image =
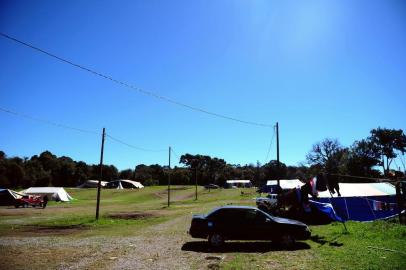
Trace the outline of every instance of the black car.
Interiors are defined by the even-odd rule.
[[[269,240],[279,242],[286,246],[292,246],[296,240],[305,240],[310,238],[311,233],[307,225],[299,221],[276,217],[270,215],[254,207],[242,206],[225,206],[216,208],[206,215],[193,215],[189,234],[195,238],[199,238],[208,239],[210,245],[217,247],[222,246],[225,240]]]

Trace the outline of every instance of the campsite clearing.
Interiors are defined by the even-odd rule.
[[[255,189],[245,189],[243,194],[237,189],[222,189],[209,191],[199,188],[198,201],[194,201],[194,187],[174,188],[172,196],[174,200],[169,208],[166,206],[165,187],[148,187],[141,190],[102,190],[101,213],[102,218],[98,222],[94,221],[96,189],[66,189],[77,200],[67,203],[50,202],[46,209],[16,209],[12,207],[0,207],[0,257],[3,269],[26,269],[28,264],[31,269],[216,269],[390,269],[406,269],[406,227],[399,225],[396,221],[388,222],[380,221],[364,223],[354,222],[347,222],[348,233],[339,222],[322,226],[312,226],[312,239],[300,242],[290,251],[266,242],[228,242],[222,250],[213,253],[206,242],[191,238],[187,233],[192,215],[196,213],[206,213],[215,206],[233,204],[254,206]]]

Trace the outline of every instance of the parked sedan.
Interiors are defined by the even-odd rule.
[[[276,217],[270,215],[254,207],[242,206],[225,206],[214,209],[206,215],[195,215],[193,216],[189,233],[193,238],[199,238],[208,239],[210,246],[217,247],[222,246],[225,240],[269,240],[279,242],[288,247],[293,245],[296,240],[304,240],[309,239],[311,234],[307,225],[299,221]]]

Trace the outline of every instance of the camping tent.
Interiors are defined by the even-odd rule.
[[[282,189],[283,190],[287,189],[291,189],[302,186],[304,184],[298,179],[281,179],[280,181],[279,179],[280,185],[280,186]],[[277,185],[277,180],[268,180],[266,185],[268,186]]]
[[[98,186],[98,184],[99,180],[88,180],[86,181],[82,184],[77,187],[79,188],[97,188]],[[108,182],[106,181],[101,181],[101,187],[105,187],[106,186]]]
[[[12,190],[6,189],[0,189],[0,205],[14,205],[15,201],[15,199],[21,198],[22,196],[23,195],[19,193]]]
[[[368,221],[388,218],[397,215],[398,213],[396,201],[396,190],[394,186],[388,183],[339,183],[339,188],[341,196],[337,196],[337,193],[331,195],[329,191],[320,192],[318,197],[320,202],[332,204],[337,214],[338,215],[345,220]]]
[[[144,187],[140,182],[129,180],[124,179],[121,179],[117,180],[108,182],[106,186],[107,188],[126,189],[137,189],[144,188]]]
[[[226,180],[226,184],[225,186],[226,188],[239,187],[243,187],[248,188],[252,187],[252,184],[250,180]]]
[[[60,201],[66,202],[72,200],[73,198],[66,192],[64,188],[60,187],[33,187],[21,192],[30,195],[37,195],[43,197],[47,196],[49,200]]]
[[[280,187],[278,187],[277,182],[277,180],[267,180],[266,186],[262,188],[261,192],[274,193],[279,193],[281,189],[282,190],[287,190],[302,186],[304,184],[298,179],[281,179],[283,180],[279,180],[280,184]]]

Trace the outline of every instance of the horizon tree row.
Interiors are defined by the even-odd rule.
[[[170,170],[171,176],[171,183],[175,185],[192,184],[197,180],[198,185],[214,184],[223,185],[227,179],[247,179],[252,180],[254,185],[261,186],[269,179],[288,179],[299,178],[304,180],[320,173],[325,173],[335,175],[348,175],[364,177],[393,177],[390,169],[393,162],[399,156],[403,158],[406,151],[406,137],[402,130],[378,128],[371,130],[369,137],[356,141],[349,147],[342,146],[337,139],[327,138],[313,145],[306,157],[307,162],[296,166],[287,166],[282,162],[278,165],[277,160],[272,160],[265,164],[229,164],[223,159],[206,155],[194,155],[187,153],[181,156],[179,162],[186,167],[175,167]],[[75,161],[65,156],[58,157],[47,150],[30,158],[12,157],[8,158],[4,152],[0,150],[0,188],[26,188],[32,186],[55,186],[72,187],[77,186],[89,179],[99,179],[100,166],[79,161]],[[166,185],[169,171],[167,166],[156,164],[151,165],[139,164],[133,169],[118,170],[114,165],[103,165],[103,181],[110,181],[118,179],[129,179],[139,181],[144,185]],[[344,182],[362,182],[362,179],[338,177],[337,181]],[[400,177],[405,176],[400,170],[393,175]],[[405,168],[404,159],[401,159],[404,172]]]

